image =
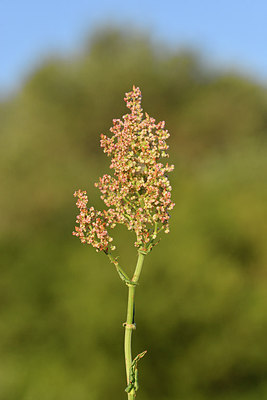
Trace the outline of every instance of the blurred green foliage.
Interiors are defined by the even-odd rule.
[[[0,104],[1,225],[0,229],[1,263],[0,298],[0,400],[95,400],[124,398],[123,323],[125,316],[127,291],[106,257],[85,246],[71,235],[77,211],[72,193],[78,188],[87,189],[91,205],[102,208],[102,203],[93,184],[107,170],[109,161],[99,147],[99,135],[108,131],[112,120],[127,112],[123,101],[124,93],[130,90],[133,84],[140,86],[143,94],[143,109],[158,120],[166,120],[170,133],[170,160],[177,166],[171,178],[176,206],[171,217],[171,231],[146,259],[137,296],[136,314],[137,330],[134,334],[134,354],[147,349],[149,353],[140,364],[140,400],[156,399],[161,400],[247,400],[267,398],[267,269],[267,183],[267,89],[237,73],[217,73],[208,68],[198,54],[185,50],[176,52],[154,42],[144,35],[112,29],[103,29],[96,33],[82,53],[68,59],[51,58],[31,74],[18,94]],[[121,262],[130,274],[136,259],[132,235],[120,228],[116,236]]]

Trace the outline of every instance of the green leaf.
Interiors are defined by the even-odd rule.
[[[132,362],[129,372],[129,383],[125,390],[128,394],[133,388],[136,392],[139,388],[138,379],[138,375],[137,364],[140,359],[147,353],[147,351],[143,351],[143,352],[137,355]]]

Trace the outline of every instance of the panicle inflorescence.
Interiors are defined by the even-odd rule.
[[[106,174],[95,184],[101,191],[101,198],[107,206],[107,211],[95,211],[93,207],[87,209],[88,200],[85,192],[79,191],[74,193],[78,198],[77,205],[80,210],[77,220],[78,226],[73,234],[79,237],[83,243],[90,243],[98,250],[103,250],[107,252],[113,248],[109,245],[112,239],[108,234],[106,228],[109,227],[113,228],[116,224],[123,224],[136,233],[136,239],[135,246],[144,251],[149,251],[155,243],[155,239],[160,231],[169,232],[169,212],[174,206],[171,197],[171,186],[167,174],[174,169],[174,165],[164,164],[159,160],[168,157],[166,141],[170,134],[165,128],[164,120],[158,123],[145,112],[145,117],[141,106],[141,90],[133,86],[133,90],[125,95],[125,101],[130,113],[123,116],[123,120],[113,119],[113,126],[109,129],[113,136],[101,135],[101,146],[106,154],[111,157],[110,167],[113,171],[113,176]]]

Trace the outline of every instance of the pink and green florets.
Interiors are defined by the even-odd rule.
[[[111,157],[110,167],[113,171],[113,175],[104,174],[95,185],[101,191],[101,198],[108,209],[101,211],[96,211],[93,207],[87,208],[88,199],[85,191],[76,191],[74,196],[79,197],[76,204],[80,211],[76,221],[80,225],[75,227],[74,235],[80,238],[81,242],[91,244],[98,251],[103,251],[108,254],[110,250],[114,250],[115,246],[111,243],[113,239],[108,233],[108,229],[113,228],[118,224],[124,224],[130,231],[134,231],[136,235],[135,246],[140,250],[148,252],[155,244],[156,237],[160,231],[169,232],[169,212],[174,206],[171,197],[171,186],[167,174],[174,169],[174,165],[163,164],[160,160],[168,157],[166,141],[169,137],[169,132],[165,128],[164,120],[158,123],[145,112],[145,117],[141,106],[141,90],[133,86],[133,90],[125,95],[125,101],[130,113],[123,116],[123,120],[113,119],[113,126],[109,129],[113,136],[101,135],[101,146],[106,154]]]

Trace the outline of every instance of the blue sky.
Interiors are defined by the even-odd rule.
[[[164,40],[174,46],[179,46],[186,44],[201,50],[207,59],[219,65],[239,68],[267,84],[267,0],[261,0],[127,0],[102,1],[78,0],[36,0],[0,0],[0,94],[7,93],[20,85],[24,77],[50,53],[70,54],[80,47],[88,35],[101,25],[109,23],[120,25],[138,27],[150,33],[155,39]]]

